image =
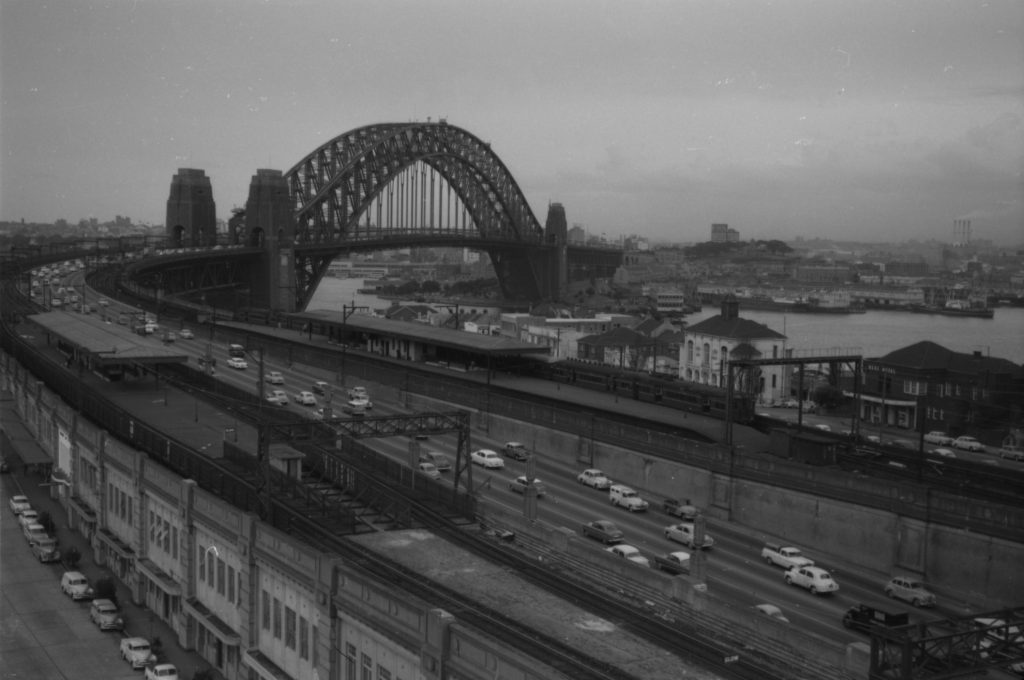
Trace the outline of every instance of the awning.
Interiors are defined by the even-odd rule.
[[[231,646],[240,646],[241,642],[240,635],[234,631],[231,627],[201,603],[194,597],[184,601],[183,606],[186,611],[205,626],[212,634],[225,644]]]
[[[135,555],[134,551],[125,543],[119,538],[106,529],[100,529],[97,533],[97,537],[103,543],[109,546],[116,553],[121,557],[125,559],[133,559]]]
[[[163,591],[169,595],[174,596],[181,596],[181,587],[179,583],[168,574],[161,569],[151,560],[147,558],[140,558],[136,563],[137,569],[141,572],[159,587]]]
[[[249,649],[244,652],[242,656],[243,663],[251,669],[255,671],[262,680],[296,680],[293,676],[289,675],[275,664],[257,649]]]
[[[917,401],[904,400],[900,400],[889,397],[885,398],[873,395],[861,394],[860,397],[861,401],[876,403],[896,407],[915,407],[918,405]],[[844,396],[854,397],[855,396],[852,392],[844,391]]]

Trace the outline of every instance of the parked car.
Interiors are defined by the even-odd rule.
[[[754,606],[755,611],[762,615],[780,622],[783,623],[789,623],[788,619],[777,605],[764,603],[766,604],[759,604]]]
[[[247,369],[247,363],[245,359],[238,357],[230,357],[227,361],[227,366],[235,369],[242,370]]]
[[[62,574],[60,586],[63,593],[75,600],[91,599],[94,594],[93,588],[89,584],[88,580],[81,572],[75,571],[69,571]]]
[[[519,476],[509,482],[509,489],[516,493],[525,494],[526,489],[529,485],[527,476]],[[538,479],[534,478],[532,484],[536,492],[537,499],[546,496],[546,486]]]
[[[471,462],[482,466],[489,469],[499,469],[504,467],[504,461],[497,453],[492,450],[486,449],[479,449],[471,453]]]
[[[296,402],[303,405],[312,406],[316,406],[317,402],[316,398],[312,392],[308,391],[300,391],[296,393],[295,398]]]
[[[953,443],[954,439],[944,432],[940,431],[932,431],[925,434],[923,438],[925,442],[942,446],[947,446]]]
[[[120,645],[120,652],[121,658],[127,662],[134,669],[140,669],[152,665],[156,662],[156,658],[152,651],[149,641],[141,637],[128,637],[121,640]]]
[[[90,608],[90,619],[103,631],[113,630],[122,631],[124,628],[124,620],[118,607],[112,600],[104,598],[97,598],[92,601]]]
[[[582,534],[586,537],[593,538],[607,544],[618,543],[624,539],[624,534],[614,523],[606,520],[595,520],[582,525]]]
[[[515,441],[506,442],[504,449],[505,455],[517,461],[524,461],[531,457],[524,444]]]
[[[626,544],[619,544],[606,548],[606,551],[618,556],[645,567],[649,567],[650,563],[647,557],[642,555],[639,549],[634,546]]]
[[[179,676],[176,667],[172,664],[164,663],[162,664],[157,664],[146,667],[145,672],[145,680],[179,680]]]
[[[596,489],[603,490],[608,489],[612,484],[611,480],[599,469],[587,469],[578,474],[577,481],[582,484]]]
[[[268,384],[284,385],[284,377],[280,372],[276,371],[268,371],[265,375],[264,379]]]
[[[49,537],[44,526],[38,523],[25,524],[23,528],[23,533],[30,546],[34,545],[40,541]]]
[[[975,452],[984,452],[984,445],[975,438],[970,436],[960,436],[953,441],[952,446],[958,449]]]
[[[41,563],[61,561],[61,554],[56,539],[48,536],[38,540],[31,545],[31,549]]]
[[[920,581],[906,576],[898,576],[893,578],[886,584],[884,591],[887,596],[896,599],[900,599],[910,603],[916,607],[930,607],[935,606],[936,598],[934,594],[927,590]]]
[[[649,503],[645,500],[632,488],[621,484],[615,484],[609,487],[609,499],[612,505],[625,508],[632,512],[643,512],[648,509]]]
[[[27,496],[21,495],[15,495],[10,498],[9,503],[9,507],[14,515],[19,515],[24,511],[30,509],[31,505]]]
[[[657,568],[663,571],[676,575],[690,572],[690,554],[684,551],[674,551],[661,555],[654,556],[654,563]]]
[[[36,510],[29,508],[22,511],[18,516],[19,527],[24,531],[25,527],[31,524],[39,523],[39,514]]]
[[[427,462],[419,462],[417,468],[419,473],[431,479],[437,480],[441,478],[441,473],[433,463]]]
[[[692,549],[696,548],[695,527],[694,523],[687,523],[683,522],[667,526],[664,530],[664,534],[667,539],[683,544]],[[706,532],[700,549],[710,549],[714,544],[714,539]]]
[[[825,569],[814,566],[806,566],[802,567],[794,567],[786,571],[784,577],[785,584],[795,585],[806,589],[816,595],[836,592],[840,589],[838,584]]]

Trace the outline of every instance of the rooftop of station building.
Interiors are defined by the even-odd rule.
[[[27,320],[57,337],[65,343],[91,355],[102,363],[183,363],[188,361],[188,355],[165,345],[155,336],[138,335],[127,327],[111,323],[98,316],[60,311],[50,311],[28,316]]]

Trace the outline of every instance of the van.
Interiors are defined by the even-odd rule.
[[[613,484],[609,489],[609,494],[610,502],[614,505],[625,508],[633,512],[642,512],[648,509],[649,503],[641,498],[635,490],[627,486],[619,484]]]
[[[443,453],[434,451],[419,452],[419,463],[432,463],[436,468],[438,470],[443,472],[451,470],[451,463],[449,458]]]

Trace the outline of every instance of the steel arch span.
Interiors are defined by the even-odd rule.
[[[444,122],[384,123],[357,128],[336,137],[315,150],[284,174],[295,217],[294,227],[296,308],[305,306],[333,256],[342,251],[389,244],[462,245],[488,251],[506,297],[537,300],[558,297],[558,278],[564,279],[565,263],[557,270],[558,246],[565,246],[548,238],[508,169],[487,144],[465,130]]]

